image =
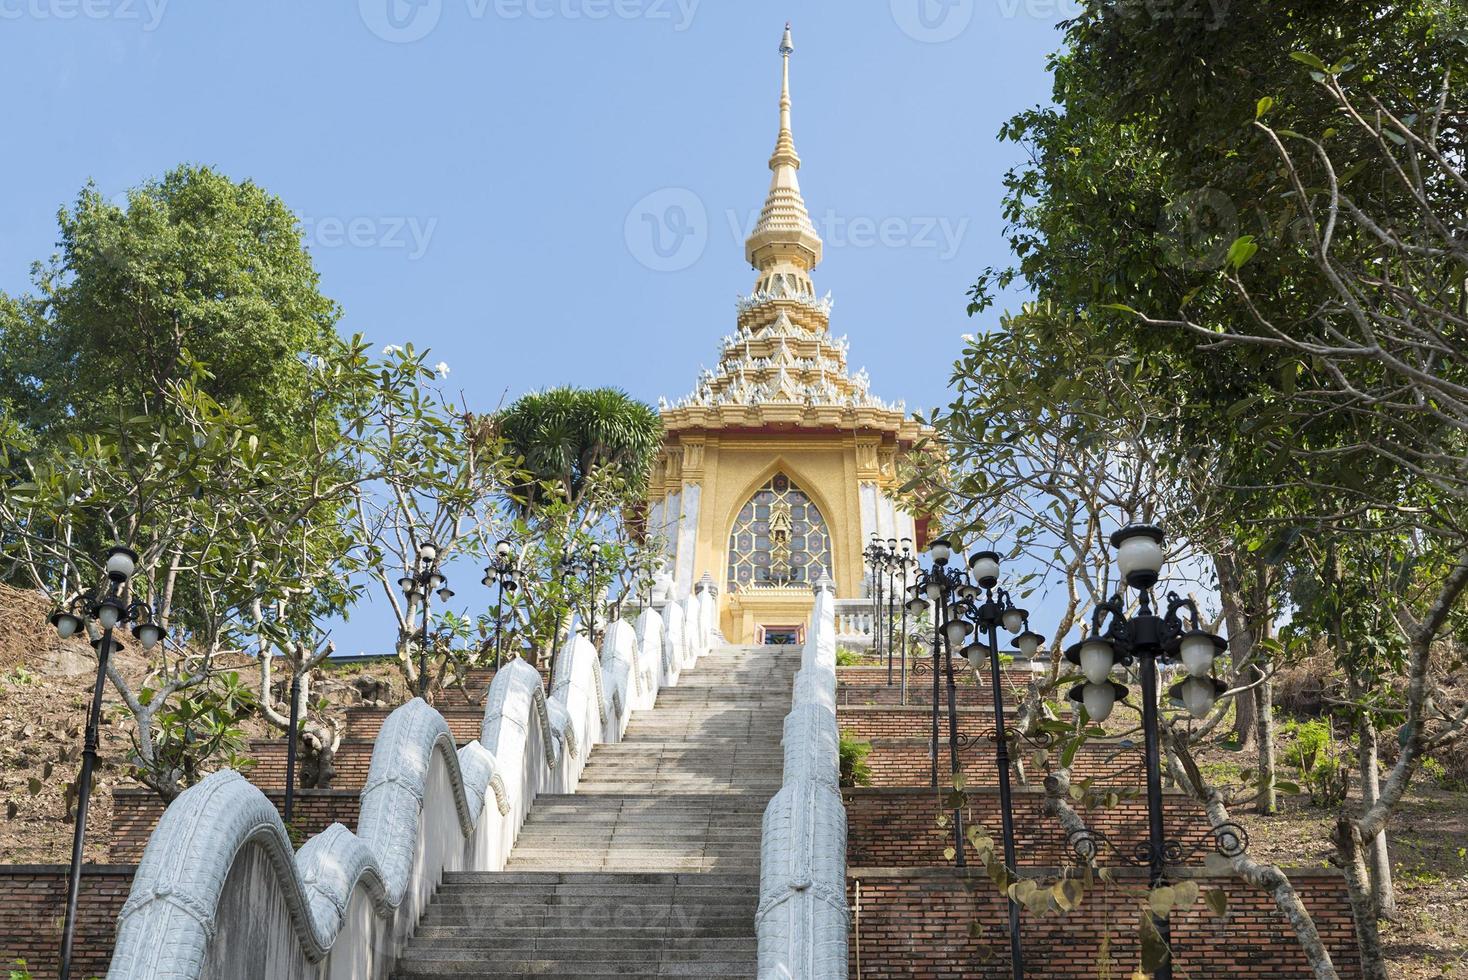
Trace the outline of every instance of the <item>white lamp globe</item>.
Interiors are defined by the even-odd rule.
[[[1033,659],[1037,656],[1040,646],[1044,639],[1043,635],[1027,630],[1015,638],[1014,645],[1022,656],[1029,659]]]
[[[982,587],[988,589],[997,584],[1000,573],[999,555],[992,551],[982,551],[974,554],[970,559],[969,565],[970,571],[977,583]]]
[[[1213,635],[1200,631],[1193,631],[1183,636],[1180,643],[1180,659],[1185,669],[1192,677],[1207,678],[1212,672],[1215,656],[1220,648]]]
[[[140,624],[135,628],[134,632],[144,650],[150,650],[154,648],[162,637],[164,630],[158,625],[150,622]]]
[[[905,602],[905,607],[908,614],[915,617],[927,612],[928,604],[926,600],[916,597]]]
[[[1184,707],[1193,718],[1198,719],[1205,718],[1211,711],[1217,699],[1214,685],[1211,680],[1196,676],[1190,676],[1178,687],[1178,695]]]
[[[419,559],[425,562],[431,562],[436,559],[438,551],[436,545],[432,542],[426,541],[419,546],[417,553]]]
[[[1079,654],[1081,671],[1092,685],[1101,685],[1107,683],[1114,661],[1114,652],[1110,643],[1102,640],[1091,639],[1082,643]]]
[[[1164,535],[1161,529],[1153,525],[1133,524],[1118,531],[1110,538],[1117,555],[1118,568],[1123,579],[1132,587],[1138,589],[1148,588],[1157,581],[1164,559]]]
[[[954,619],[946,623],[944,627],[945,634],[949,642],[955,646],[961,643],[972,629],[971,625],[966,621]]]
[[[930,579],[926,584],[924,590],[928,598],[936,602],[942,599],[943,593],[943,588],[941,583],[934,579]]]
[[[940,538],[932,542],[929,546],[929,553],[932,560],[938,563],[946,563],[949,559],[951,555],[951,546],[948,540]]]
[[[1110,682],[1104,683],[1089,683],[1084,686],[1082,693],[1082,702],[1091,721],[1099,723],[1105,721],[1113,711],[1116,698],[1115,690]]]
[[[1012,634],[1018,634],[1023,629],[1027,616],[1027,610],[1013,607],[1005,610],[1001,617],[1004,628]]]
[[[961,652],[975,670],[980,670],[985,666],[990,656],[990,649],[985,643],[976,642],[966,645]]]
[[[61,611],[52,616],[51,621],[60,637],[66,638],[75,634],[82,624],[80,618],[68,611]]]
[[[496,553],[501,557],[507,556],[512,548],[508,540],[500,540],[496,546]]]
[[[124,581],[132,577],[135,572],[138,559],[137,554],[129,548],[118,545],[109,549],[105,564],[105,569],[110,578],[120,581]]]
[[[102,603],[98,608],[97,620],[104,629],[112,629],[119,623],[123,609],[116,603],[109,600]]]

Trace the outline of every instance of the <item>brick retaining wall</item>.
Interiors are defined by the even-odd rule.
[[[60,943],[66,903],[68,866],[62,865],[0,865],[0,969],[8,970],[17,958],[23,958],[35,980],[53,980],[58,976]],[[77,980],[106,975],[114,943],[116,920],[131,888],[135,866],[84,865],[74,945],[73,978]]]
[[[854,916],[850,948],[851,976],[856,976],[859,955],[862,980],[890,978],[992,978],[1006,980],[1010,975],[1006,904],[980,870],[969,878],[955,868],[897,869],[851,867],[848,871],[848,898],[855,904],[860,882],[860,916]],[[1227,918],[1217,919],[1200,898],[1188,911],[1173,915],[1172,927],[1177,976],[1201,978],[1269,978],[1273,980],[1304,980],[1312,976],[1292,930],[1267,893],[1229,878],[1198,875],[1203,889],[1222,888],[1230,898]],[[1145,886],[1145,871],[1117,871],[1121,885],[1094,890],[1077,910],[1065,916],[1022,914],[1022,944],[1029,976],[1058,980],[1094,980],[1098,975],[1102,935],[1110,938],[1110,977],[1127,977],[1138,965],[1139,897]],[[1312,869],[1286,871],[1308,908],[1342,978],[1361,977],[1344,883],[1337,872]]]
[[[887,668],[883,666],[850,666],[837,668],[838,686],[855,685],[874,685],[887,686]],[[1045,676],[1020,667],[1001,667],[1001,677],[1006,691],[1025,691],[1032,676]],[[931,674],[917,674],[912,672],[913,661],[909,660],[908,692],[923,689],[925,681],[927,690],[931,695]],[[968,665],[955,661],[955,680],[961,686],[974,687],[974,673]],[[897,689],[900,672],[894,663],[892,688]],[[987,668],[983,673],[981,686],[987,689],[989,674]],[[924,657],[924,663],[931,663],[930,658]]]
[[[929,783],[931,771],[929,738],[876,737],[868,739],[872,747],[867,759],[872,775],[871,786],[923,786]],[[1072,780],[1077,783],[1088,778],[1103,784],[1112,781],[1130,786],[1140,780],[1141,750],[1134,748],[1119,748],[1107,743],[1088,742],[1077,751],[1072,766]],[[977,745],[959,750],[963,770],[971,785],[998,785],[992,742],[986,740]],[[1027,748],[1021,754],[1028,780],[1037,784],[1044,778],[1047,767],[1034,767],[1035,751]],[[947,739],[940,742],[939,763],[940,781],[946,783],[951,767]]]
[[[252,740],[246,754],[257,763],[243,774],[250,782],[262,788],[284,788],[285,780],[287,745],[283,740]],[[365,783],[374,744],[371,740],[346,739],[342,742],[334,758],[335,776],[331,789],[359,791]],[[298,755],[297,779],[299,783],[300,759]]]
[[[861,706],[865,705],[894,706],[902,704],[900,686],[894,685],[889,687],[885,684],[843,684],[839,685],[836,692],[838,705]],[[992,697],[989,688],[969,684],[955,687],[956,702],[961,706],[992,706]],[[931,677],[910,679],[907,695],[906,705],[932,706]],[[946,681],[945,683],[943,707],[946,711]],[[913,683],[927,680],[927,687]],[[1013,698],[1006,697],[1008,701],[1013,704]]]
[[[847,866],[914,867],[940,867],[950,864],[942,852],[952,843],[951,831],[938,828],[936,818],[943,808],[937,792],[929,788],[859,788],[842,790],[848,821]],[[1045,814],[1043,789],[1015,787],[1013,797],[1017,859],[1022,866],[1051,866],[1073,864],[1076,858],[1057,819]],[[1107,834],[1119,847],[1147,838],[1147,810],[1145,798],[1123,799],[1116,806],[1079,811],[1087,826]],[[1164,795],[1165,826],[1169,836],[1190,846],[1203,843],[1209,824],[1200,806],[1179,792]],[[969,787],[965,820],[983,825],[998,840],[1001,821],[997,788]],[[1100,862],[1111,867],[1122,863],[1115,855],[1103,854]]]
[[[437,709],[444,717],[458,745],[462,746],[480,737],[485,710],[483,706],[444,706]],[[385,721],[394,709],[365,707],[353,707],[346,712],[347,728],[347,737],[354,740],[375,741]]]
[[[838,726],[842,732],[848,732],[859,738],[894,737],[924,737],[929,735],[931,726],[931,703],[927,705],[893,706],[838,705]],[[976,733],[994,727],[992,707],[958,707],[958,725],[960,733]],[[947,738],[947,708],[945,703],[939,713],[940,737]],[[1006,718],[1013,719],[1013,710],[1006,710]]]
[[[116,863],[135,863],[140,860],[147,842],[163,813],[165,804],[154,794],[145,790],[119,789],[113,792],[112,840],[108,857]],[[351,829],[355,829],[360,807],[359,790],[303,790],[297,790],[295,801],[295,816],[298,843],[320,832],[332,823],[339,822]],[[279,789],[265,791],[279,811],[284,805],[284,791]]]

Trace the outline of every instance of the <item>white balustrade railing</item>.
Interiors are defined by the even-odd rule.
[[[647,609],[636,626],[612,623],[599,653],[579,631],[561,649],[549,698],[535,669],[518,660],[505,664],[490,684],[479,740],[457,749],[445,718],[423,700],[415,698],[386,718],[373,750],[356,832],[335,823],[294,852],[279,813],[263,793],[232,770],[214,773],[180,795],[166,810],[146,847],[119,921],[109,980],[306,980],[374,980],[387,977],[445,872],[464,870],[500,871],[538,794],[573,792],[593,743],[620,740],[632,710],[651,706],[660,687],[672,684],[707,651],[716,636],[715,599],[706,594],[666,606],[666,618]]]
[[[834,584],[825,576],[816,586],[816,599],[801,664],[793,685],[792,708],[785,720],[782,741],[784,760],[783,785],[765,810],[762,828],[760,901],[756,916],[759,978],[805,980],[845,980],[847,975],[848,909],[846,898],[846,816],[839,789],[839,738],[835,711],[837,634],[835,616]]]
[[[839,599],[834,601],[834,622],[835,634],[838,642],[849,645],[870,645],[873,641],[873,636],[875,629],[875,608],[872,600],[867,598]]]

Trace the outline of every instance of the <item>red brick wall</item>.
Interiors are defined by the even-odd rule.
[[[466,673],[464,688],[468,691],[468,696],[456,686],[451,686],[438,692],[433,696],[432,703],[441,710],[445,707],[478,707],[482,710],[484,694],[493,679],[495,672],[493,668],[471,670]],[[548,664],[540,669],[543,680],[548,676]]]
[[[461,746],[480,737],[484,713],[484,707],[445,706],[438,709],[448,723],[457,743]],[[393,709],[363,707],[347,709],[347,738],[374,742],[380,732],[383,724]]]
[[[853,684],[841,683],[837,690],[837,701],[839,705],[902,705],[900,687],[883,684]],[[955,687],[956,702],[961,706],[992,706],[992,696],[988,687],[981,688],[970,684]],[[931,705],[931,677],[924,678],[916,678],[909,684],[906,705]],[[946,682],[942,702],[946,711]],[[1006,694],[1006,700],[1013,704],[1013,699]],[[921,682],[927,680],[926,688]]]
[[[935,791],[926,788],[874,789],[843,789],[848,825],[847,864],[852,867],[940,867],[951,864],[942,853],[952,842],[952,831],[937,828],[936,818],[943,806]],[[1043,812],[1044,790],[1016,787],[1012,796],[1018,861],[1021,865],[1054,866],[1074,863],[1075,857],[1057,820]],[[1108,835],[1119,846],[1145,839],[1148,830],[1145,798],[1121,800],[1117,806],[1080,812],[1087,825]],[[1164,796],[1165,826],[1169,835],[1189,846],[1202,842],[1209,824],[1201,808],[1185,796],[1171,793]],[[984,825],[998,841],[1001,819],[997,789],[970,787],[964,820]],[[1102,863],[1113,865],[1120,863],[1114,856],[1103,856]]]
[[[872,772],[871,786],[928,786],[931,772],[929,738],[881,738],[869,738],[872,748],[867,760]],[[1073,760],[1072,779],[1076,782],[1089,778],[1101,781],[1112,781],[1129,786],[1137,784],[1140,777],[1141,752],[1136,749],[1121,749],[1093,742],[1081,746]],[[986,741],[975,746],[959,749],[962,768],[971,785],[997,785],[997,771],[994,760],[992,742]],[[1034,766],[1035,751],[1027,748],[1021,755],[1027,779],[1039,784],[1048,768]],[[940,742],[939,764],[941,781],[946,782],[951,768],[947,738]],[[1054,766],[1055,752],[1050,752],[1049,765]]]
[[[892,737],[924,737],[930,735],[931,719],[931,705],[893,706],[838,705],[838,724],[840,729],[861,738]],[[993,727],[993,710],[982,707],[960,707],[958,709],[958,725],[960,733],[975,733]],[[947,708],[945,703],[939,713],[940,736],[946,738],[947,730]],[[1012,718],[1013,711],[1006,711],[1006,716]]]
[[[0,970],[8,970],[17,958],[24,958],[35,980],[53,980],[58,976],[60,941],[65,912],[68,866],[0,865]],[[87,865],[83,868],[82,886],[79,894],[72,977],[76,980],[106,975],[114,942],[116,918],[127,898],[135,869],[131,866]]]
[[[1010,976],[1007,906],[981,871],[966,883],[957,869],[875,869],[850,867],[847,892],[854,904],[860,882],[860,917],[854,916],[850,956],[853,977],[859,960],[863,980],[890,978],[992,978],[1006,980]],[[1311,976],[1293,933],[1267,893],[1228,878],[1199,876],[1204,889],[1222,888],[1229,896],[1229,914],[1221,921],[1200,901],[1171,919],[1176,972],[1179,977],[1302,980]],[[1102,935],[1110,936],[1110,976],[1127,977],[1138,965],[1139,893],[1145,886],[1145,872],[1117,872],[1122,885],[1094,890],[1077,910],[1065,916],[1022,914],[1021,931],[1027,976],[1059,980],[1093,980],[1097,977]],[[1313,869],[1288,872],[1344,979],[1361,977],[1344,886],[1338,873]]]
[[[838,685],[874,685],[887,686],[887,671],[885,663],[881,666],[837,667]],[[1031,678],[1036,675],[1030,671],[1009,667],[1001,667],[1001,675],[1006,691],[1025,691]],[[930,695],[931,692],[931,674],[913,674],[910,659],[908,683],[909,691],[923,688],[925,682]],[[955,661],[955,679],[961,686],[974,686],[972,669]],[[899,672],[898,665],[894,663],[893,674],[893,688],[898,687]],[[986,687],[989,674],[986,668],[982,676]],[[930,658],[924,658],[925,662],[930,663]]]
[[[155,794],[142,790],[119,789],[114,791],[110,860],[119,863],[135,863],[140,860],[147,842],[163,813],[164,805]],[[315,835],[334,822],[339,822],[354,830],[360,809],[359,790],[298,790],[295,799],[295,815],[300,841]],[[284,790],[271,790],[266,793],[280,810],[284,805]]]
[[[257,763],[244,774],[249,781],[263,788],[284,788],[286,765],[286,742],[282,740],[252,740],[247,755]],[[365,783],[373,748],[373,741],[344,740],[334,758],[336,773],[331,789],[359,791]],[[298,782],[300,760],[298,755]]]

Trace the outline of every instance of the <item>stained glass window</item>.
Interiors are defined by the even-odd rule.
[[[744,505],[735,521],[729,540],[728,589],[731,594],[759,589],[808,585],[830,566],[830,541],[826,524],[816,505],[785,474],[777,474]]]

